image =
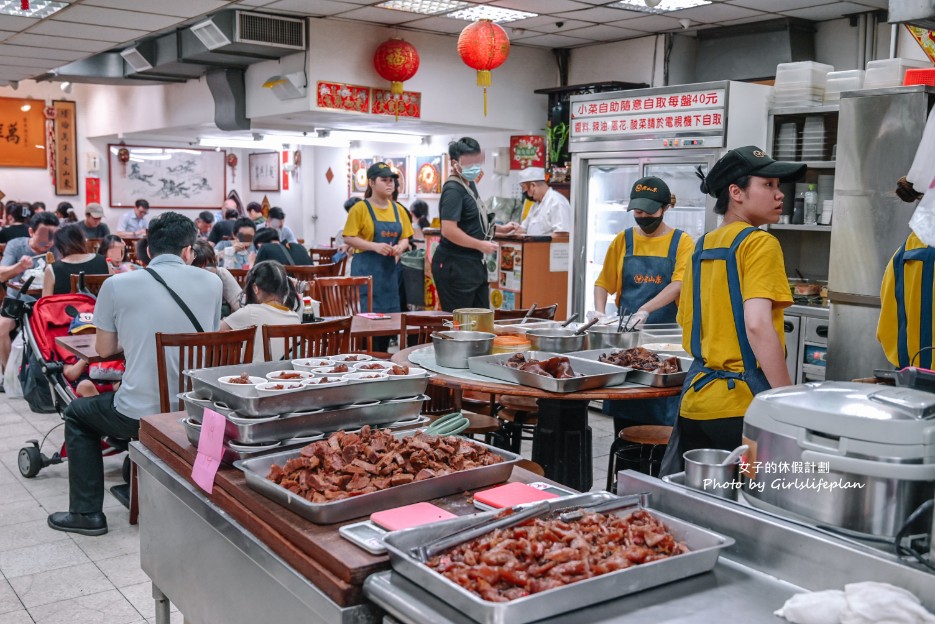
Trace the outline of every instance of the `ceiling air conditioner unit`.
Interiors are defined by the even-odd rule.
[[[257,50],[279,49],[284,51],[293,50],[300,51],[306,49],[306,24],[304,19],[244,11],[225,11],[212,16],[209,20],[194,25],[189,29],[207,49],[238,54],[248,54]]]
[[[152,69],[153,65],[150,59],[148,59],[138,47],[132,47],[119,52],[120,55],[135,72],[140,72]]]

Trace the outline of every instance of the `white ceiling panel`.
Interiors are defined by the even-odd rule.
[[[6,30],[19,31],[39,23],[39,19],[20,17],[4,15],[0,15],[0,30]]]
[[[788,16],[818,21],[834,19],[849,14],[863,12],[870,10],[867,6],[846,2],[837,2],[809,8],[788,11],[777,9],[778,12]]]
[[[113,47],[112,42],[89,40],[91,39],[78,39],[67,37],[59,37],[26,33],[24,33],[12,38],[6,42],[15,45],[20,44],[41,47],[90,52],[99,52]]]
[[[625,39],[646,36],[646,33],[636,30],[623,29],[608,25],[595,25],[568,31],[563,30],[562,34],[572,37],[579,37],[604,42],[618,41]]]
[[[489,3],[492,6],[497,6],[517,10],[531,12],[541,14],[545,14],[587,9],[593,6],[574,0],[495,0]]]
[[[79,51],[70,51],[20,45],[0,44],[0,55],[19,57],[38,58],[60,61],[72,61],[84,57],[86,53]]]
[[[147,31],[95,26],[87,24],[77,24],[59,21],[53,18],[45,20],[28,31],[33,34],[78,38],[117,43],[121,43],[141,38],[149,34]]]
[[[532,28],[521,26],[516,27],[529,29],[544,33],[552,33],[563,34],[567,31],[594,25],[592,22],[574,20],[557,17],[549,17],[546,22]],[[504,28],[514,27],[514,23],[503,24]],[[559,23],[563,25],[560,28],[558,25]]]
[[[21,68],[36,73],[42,73],[59,65],[58,61],[51,61],[40,59],[26,59],[19,57],[0,56],[0,67],[7,68]]]
[[[699,25],[700,27],[713,26],[730,26],[747,24],[777,19],[781,19],[783,17],[775,14],[763,13],[758,16],[740,19],[738,20],[730,20],[711,25]]]
[[[642,15],[640,12],[606,7],[595,7],[569,13],[561,13],[556,15],[564,18],[584,20],[596,23],[608,23],[630,18],[634,18]]]
[[[866,5],[875,8],[884,9],[888,9],[888,0],[858,0],[857,4]]]
[[[151,0],[83,0],[82,5],[120,9],[161,14],[186,18],[192,18],[206,13],[216,11],[231,3],[224,0],[159,0],[155,2]],[[263,0],[269,2],[274,0]]]
[[[672,12],[671,15],[679,19],[686,18],[690,19],[695,22],[704,23],[714,23],[723,21],[740,19],[758,16],[760,12],[754,10],[721,3],[723,4],[715,4]]]
[[[554,48],[577,46],[588,44],[593,42],[591,40],[563,35],[549,34],[539,35],[520,40],[523,45],[533,45]]]
[[[431,17],[412,21],[406,23],[406,27],[424,30],[434,32],[438,32],[452,34],[459,33],[469,24],[463,20],[444,17]],[[508,33],[509,31],[508,25],[506,25]]]
[[[266,5],[271,4],[277,0],[241,0],[237,3],[239,6],[250,7],[261,7]]]
[[[399,24],[423,18],[420,14],[404,11],[387,9],[372,7],[363,7],[341,14],[342,18],[357,20],[380,24]]]
[[[333,0],[279,0],[263,7],[264,10],[277,11],[288,11],[306,15],[317,16],[328,16],[359,8],[359,5]]]
[[[107,8],[78,5],[74,5],[55,15],[54,20],[87,24],[99,26],[134,29],[151,31],[169,27],[183,21],[178,17]],[[159,5],[153,5],[153,9],[157,9]]]
[[[12,31],[6,31],[0,30],[0,41],[2,41],[16,33]]]
[[[819,0],[783,0],[779,1],[775,0],[729,0],[727,4],[764,11],[775,12],[781,10],[791,10],[827,4]]]
[[[664,32],[679,29],[681,28],[677,18],[660,15],[647,15],[649,16],[639,17],[612,22],[611,25],[624,28],[640,30],[649,33]]]

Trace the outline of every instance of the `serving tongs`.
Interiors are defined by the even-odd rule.
[[[642,508],[648,506],[651,494],[648,492],[641,492],[614,498],[613,499],[579,507],[575,509],[558,514],[559,519],[564,522],[569,522],[578,520],[583,517],[585,512],[594,513],[600,513],[608,511],[623,509],[636,506]]]
[[[579,313],[575,312],[559,325],[562,329],[567,327],[573,322],[577,319]]]
[[[518,325],[524,325],[533,315],[537,308],[537,303],[533,303],[529,309],[524,316]]]
[[[549,501],[542,501],[520,508],[509,508],[494,516],[452,534],[411,549],[410,554],[423,564],[433,556],[499,528],[521,523],[527,520],[548,512],[551,508]]]

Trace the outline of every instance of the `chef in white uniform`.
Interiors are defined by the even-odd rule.
[[[536,236],[549,235],[554,232],[570,232],[571,226],[571,210],[569,202],[564,196],[548,186],[545,180],[545,170],[540,167],[530,167],[520,171],[519,179],[522,190],[535,202],[523,219],[520,225],[522,232],[530,236]]]

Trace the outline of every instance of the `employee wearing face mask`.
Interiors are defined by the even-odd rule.
[[[524,203],[524,214],[520,228],[522,232],[530,236],[538,236],[549,235],[554,232],[569,232],[571,224],[571,211],[569,201],[562,195],[548,186],[545,180],[545,170],[540,167],[529,167],[520,171],[519,176],[520,185],[525,195],[534,202],[526,213]]]
[[[480,175],[484,155],[476,139],[465,137],[449,144],[452,173],[444,185],[439,203],[441,226],[441,240],[432,259],[432,270],[442,309],[448,311],[460,308],[490,308],[486,266],[483,260],[484,254],[495,253],[498,245],[490,240],[494,234],[504,235],[513,232],[516,225],[494,226],[479,196],[475,183]]]
[[[669,227],[663,220],[665,212],[675,205],[675,198],[664,181],[656,177],[644,177],[637,181],[631,191],[628,211],[632,211],[637,225],[618,234],[608,249],[601,272],[595,284],[594,293],[596,316],[603,316],[609,292],[617,293],[617,311],[633,313],[628,322],[628,327],[635,327],[645,323],[675,323],[677,311],[676,303],[680,294],[683,275],[694,251],[694,242],[683,231]],[[673,425],[678,415],[678,396],[667,399],[655,399],[635,401],[604,401],[604,414],[614,415],[616,431],[631,425],[648,424]]]

